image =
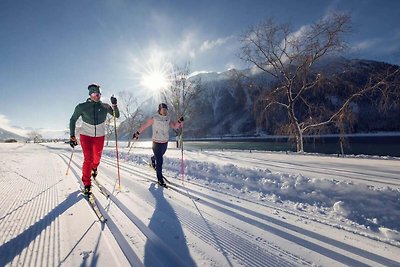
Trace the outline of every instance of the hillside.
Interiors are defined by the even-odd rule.
[[[0,141],[4,141],[9,139],[13,139],[21,141],[22,140],[27,139],[23,137],[14,133],[7,131],[1,128],[0,129]]]
[[[260,99],[263,90],[270,90],[276,82],[271,76],[247,69],[248,70],[232,70],[220,73],[202,73],[190,78],[194,80],[200,80],[201,92],[198,98],[194,100],[190,112],[186,114],[185,133],[186,138],[252,137],[267,135],[280,135],[279,127],[287,122],[287,115],[285,110],[281,109],[262,117],[260,112],[254,108],[256,101]],[[323,74],[327,79],[319,85],[318,92],[310,94],[316,102],[326,103],[327,99],[334,105],[335,99],[340,99],[349,88],[359,87],[366,83],[370,77],[374,77],[392,65],[376,61],[339,58],[331,58],[318,63],[314,68],[314,72]],[[384,101],[380,95],[369,95],[351,103],[352,115],[354,120],[352,125],[347,128],[348,133],[366,133],[396,131],[400,131],[400,106],[398,102],[392,101],[386,110],[381,109],[375,104]],[[151,111],[145,117],[150,115],[154,110],[154,99],[143,106],[143,110]],[[296,111],[299,118],[307,116],[304,106],[299,106]],[[325,134],[337,134],[337,129],[333,125],[323,130]],[[342,83],[326,86],[332,83],[333,76],[342,79]],[[120,136],[125,139],[132,135],[121,130]],[[149,130],[141,138],[148,138],[152,135]]]

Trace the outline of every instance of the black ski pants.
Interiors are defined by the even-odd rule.
[[[152,147],[156,162],[156,168],[157,178],[159,182],[163,182],[162,168],[163,162],[163,157],[166,151],[168,146],[168,142],[164,143],[158,143],[153,141],[153,143]]]

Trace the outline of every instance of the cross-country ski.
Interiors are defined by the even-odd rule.
[[[96,199],[93,192],[89,196],[85,195],[84,197],[88,202],[91,207],[96,215],[100,221],[100,222],[105,223],[107,219],[105,218],[104,213],[103,215],[99,209]]]

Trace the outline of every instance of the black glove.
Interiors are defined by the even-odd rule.
[[[184,119],[182,115],[178,120],[178,123],[180,123],[184,121]]]
[[[137,140],[139,137],[140,133],[137,131],[138,132],[134,133],[132,139],[133,139]]]
[[[78,145],[78,143],[75,136],[70,136],[70,141],[69,142],[71,147],[73,148]]]
[[[111,102],[113,106],[117,105],[117,99],[113,96],[111,96]]]

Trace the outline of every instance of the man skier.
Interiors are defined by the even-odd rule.
[[[168,115],[168,108],[165,103],[161,103],[158,107],[158,112],[150,118],[148,119],[146,123],[139,128],[137,132],[133,134],[133,139],[138,139],[140,134],[141,133],[150,126],[152,125],[152,140],[153,142],[152,147],[154,155],[152,158],[152,162],[153,166],[156,170],[158,183],[161,186],[165,187],[166,185],[164,178],[162,174],[163,156],[167,150],[169,137],[169,127],[176,129],[182,127],[183,117],[179,118],[177,122],[171,121]]]
[[[118,119],[120,115],[117,105],[117,99],[112,96],[111,99],[112,106],[101,101],[100,100],[101,96],[100,87],[98,84],[90,84],[88,87],[90,97],[83,103],[77,105],[70,119],[70,144],[72,148],[78,145],[75,135],[76,122],[80,116],[82,119],[82,126],[80,132],[80,141],[84,157],[82,169],[82,181],[84,185],[84,194],[88,196],[91,194],[91,175],[94,179],[97,175],[97,168],[100,162],[103,149],[106,131],[105,122],[107,114],[115,115]]]

